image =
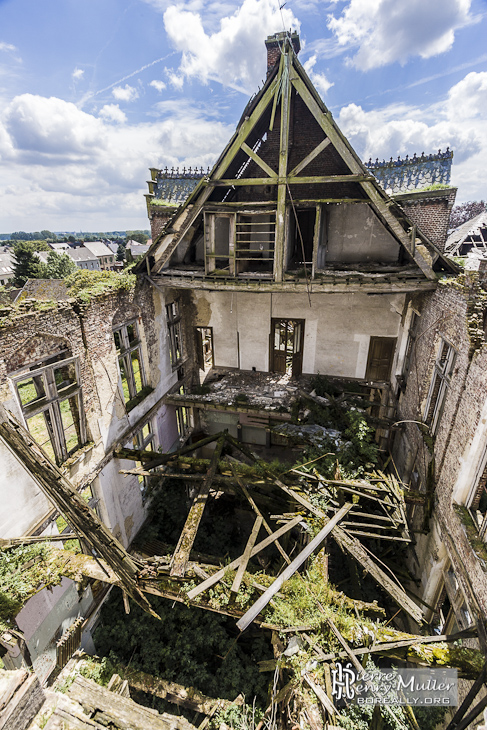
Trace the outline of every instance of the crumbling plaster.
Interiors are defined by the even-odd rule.
[[[357,378],[365,377],[370,336],[399,337],[401,333],[401,322],[405,301],[405,295],[370,296],[358,293],[329,295],[325,294],[311,294],[311,308],[306,294],[231,292],[206,292],[192,291],[196,312],[194,326],[209,326],[213,328],[215,366],[262,371],[269,371],[269,339],[272,318],[305,319],[305,335],[303,359],[303,372]]]

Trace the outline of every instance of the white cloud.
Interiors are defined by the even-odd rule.
[[[99,116],[108,121],[112,121],[120,123],[126,122],[127,118],[124,112],[120,108],[118,104],[106,104],[100,109]]]
[[[17,50],[15,46],[11,44],[4,42],[0,42],[0,51],[11,52],[13,52]]]
[[[138,98],[139,94],[136,88],[126,84],[125,87],[117,86],[112,89],[112,94],[114,98],[120,101],[130,102],[134,101]]]
[[[78,80],[82,78],[84,74],[84,70],[76,67],[73,71],[72,73],[72,77],[74,80]]]
[[[25,182],[27,165],[30,183],[28,194],[30,228],[99,230],[148,227],[144,197],[148,168],[180,165],[205,167],[212,165],[233,132],[232,128],[208,117],[204,108],[195,108],[189,102],[163,106],[164,117],[154,119],[149,123],[129,124],[116,104],[105,104],[97,118],[60,99],[25,94],[15,98],[0,114],[0,158],[2,162],[2,175],[0,179],[0,198],[2,202],[1,230],[19,230],[19,221],[25,218]]]
[[[320,94],[324,97],[329,89],[335,84],[329,81],[324,74],[316,72],[313,70],[317,60],[317,55],[315,54],[309,58],[303,65],[311,80]]]
[[[162,92],[165,88],[166,90],[166,85],[163,81],[155,79],[151,81],[149,85],[154,88],[159,92]]]
[[[5,111],[3,117],[3,125],[11,140],[13,148],[18,151],[18,155],[28,156],[32,153],[44,156],[52,161],[59,159],[65,159],[66,155],[72,159],[91,155],[96,148],[103,144],[103,128],[100,121],[94,117],[78,109],[74,104],[55,97],[48,98],[30,94],[23,94],[14,98]]]
[[[164,68],[164,72],[170,84],[174,88],[178,90],[182,89],[184,85],[184,76],[176,72],[172,69]]]
[[[278,4],[275,0],[245,0],[232,14],[221,17],[218,30],[207,32],[204,27],[201,14],[196,10],[189,10],[171,4],[164,13],[164,25],[170,40],[176,49],[183,53],[179,71],[185,78],[197,78],[205,84],[214,79],[225,85],[248,93],[255,91],[262,78],[265,67],[265,38],[280,29],[284,19],[285,27],[299,29],[299,23],[290,9],[283,8],[281,17]]]
[[[352,59],[353,66],[367,70],[395,62],[405,63],[410,56],[418,56],[428,58],[449,50],[453,44],[455,31],[471,22],[469,14],[471,0],[410,0],[406,3],[395,0],[350,0],[340,16],[328,15],[328,26],[335,35],[342,46],[358,49]]]
[[[341,109],[337,122],[362,159],[388,159],[392,157],[435,152],[439,149],[445,150],[448,145],[454,152],[452,172],[452,184],[459,187],[459,200],[472,199],[485,197],[483,190],[484,171],[487,166],[487,140],[485,134],[487,119],[487,72],[469,74],[451,88],[445,100],[426,109],[402,105],[395,105],[372,111],[366,111],[353,103]]]

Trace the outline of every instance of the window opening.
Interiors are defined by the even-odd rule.
[[[153,422],[149,420],[134,434],[133,441],[133,446],[135,449],[156,451],[158,444],[157,438]],[[148,485],[147,477],[141,475],[137,475],[138,480],[141,491],[145,492],[145,489]]]
[[[406,383],[409,372],[411,368],[414,345],[416,340],[419,323],[419,317],[413,310],[410,323],[404,359],[402,376],[404,383]]]
[[[487,447],[484,451],[474,482],[467,501],[467,507],[482,539],[486,540],[487,530]]]
[[[201,384],[214,364],[213,351],[213,335],[212,328],[196,327],[195,330],[195,340],[196,360],[198,364],[200,382]]]
[[[181,440],[185,438],[188,432],[193,425],[193,420],[192,413],[190,408],[184,406],[176,407],[176,413],[178,432],[179,436]]]
[[[79,362],[77,358],[59,359],[63,356],[58,355],[46,359],[44,367],[34,367],[26,368],[12,379],[16,387],[23,415],[29,432],[53,462],[60,464],[87,441],[79,373]]]
[[[179,301],[174,301],[166,306],[166,312],[168,328],[169,346],[169,350],[171,365],[173,370],[179,366],[183,359],[181,329],[181,316],[180,312]]]
[[[272,319],[271,328],[271,371],[291,375],[295,377],[301,375],[302,371],[304,336],[304,320]]]
[[[205,214],[205,237],[206,259],[206,269],[207,273],[225,274],[226,273],[233,276],[234,270],[234,237],[235,215]]]
[[[275,241],[276,214],[273,212],[266,214],[247,215],[243,214],[237,214],[235,241],[236,273],[240,274],[248,271],[252,272],[273,273]]]
[[[311,268],[313,261],[313,253],[314,237],[316,218],[316,208],[310,209],[296,210],[296,217],[292,212],[290,218],[289,245],[289,269],[302,268],[305,264]],[[300,230],[303,241],[301,243],[301,238],[298,231]],[[304,260],[303,257],[303,247],[304,249]]]
[[[117,352],[124,402],[127,403],[138,395],[145,388],[146,383],[141,353],[138,326],[136,320],[134,320],[116,328],[113,332],[115,344]]]
[[[430,387],[426,404],[424,420],[430,427],[431,434],[434,435],[437,431],[442,414],[448,389],[450,385],[451,379],[456,358],[456,353],[452,346],[448,344],[445,340],[441,339],[438,355],[435,363]]]

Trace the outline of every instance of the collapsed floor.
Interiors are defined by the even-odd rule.
[[[38,449],[31,461],[47,492],[80,537],[96,550],[101,560],[44,545],[43,560],[51,566],[51,581],[61,574],[80,579],[84,575],[123,587],[126,616],[116,594],[102,614],[102,623],[95,637],[100,653],[108,656],[128,682],[136,669],[228,701],[244,692],[248,704],[255,697],[258,712],[274,724],[318,728],[328,721],[339,727],[367,728],[380,721],[367,710],[336,707],[331,692],[330,670],[339,657],[358,667],[363,662],[390,665],[391,660],[418,664],[457,667],[463,677],[477,678],[485,663],[481,652],[467,646],[471,631],[440,638],[423,622],[421,607],[405,564],[405,554],[414,537],[408,526],[406,501],[428,507],[428,495],[412,493],[395,478],[387,452],[379,453],[375,431],[391,425],[377,414],[377,404],[365,390],[316,378],[312,394],[300,392],[293,419],[274,426],[277,433],[300,451],[295,465],[258,460],[252,450],[225,433],[213,434],[170,455],[122,449],[119,454],[142,463],[134,471],[148,480],[151,499],[151,523],[139,536],[130,556],[70,490]],[[439,717],[431,713],[415,719],[411,710],[382,710],[383,729],[402,727],[434,727]],[[25,457],[25,448],[36,451],[31,438],[17,425],[8,420],[1,425],[2,435]],[[1,615],[10,621],[22,596],[10,595],[10,604]],[[147,599],[147,594],[179,603],[178,610],[168,600]],[[127,595],[139,605],[129,606]]]

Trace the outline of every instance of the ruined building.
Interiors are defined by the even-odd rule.
[[[142,607],[151,611],[147,593],[199,605],[237,619],[242,631],[260,614],[257,608],[225,600],[216,606],[202,596],[207,581],[214,586],[226,571],[212,574],[193,548],[209,495],[248,496],[242,523],[244,556],[229,565],[237,571],[231,588],[235,599],[262,529],[264,547],[274,543],[290,568],[289,537],[306,516],[320,523],[319,546],[327,536],[345,555],[359,605],[366,611],[372,606],[356,594],[366,573],[380,587],[392,625],[417,635],[426,622],[443,636],[465,631],[485,652],[487,496],[485,321],[487,299],[482,272],[467,275],[443,252],[456,190],[448,186],[452,152],[381,163],[362,163],[336,124],[298,60],[299,36],[283,33],[267,39],[268,79],[246,106],[234,135],[211,170],[151,170],[147,203],[154,244],[122,284],[65,293],[62,297],[1,303],[0,418],[1,537],[9,547],[44,536],[79,539],[85,556],[54,563],[61,579],[52,587],[44,574],[0,636],[7,668],[33,666],[42,682],[62,663],[59,637],[78,623],[77,645],[93,651],[92,630],[109,585],[115,584]],[[347,437],[326,422],[322,409],[367,414],[375,460],[352,479],[337,462],[332,473],[292,468],[305,444],[323,459],[332,446],[347,448]],[[143,528],[157,478],[163,491],[167,472],[181,484],[181,500],[188,499],[187,519],[167,561],[149,548]],[[403,564],[389,569],[379,557],[388,542],[407,547]],[[286,458],[291,469],[253,471],[257,456]],[[324,692],[308,677],[322,705]],[[301,534],[297,542],[304,551],[308,539]],[[474,677],[474,660],[463,676]]]

